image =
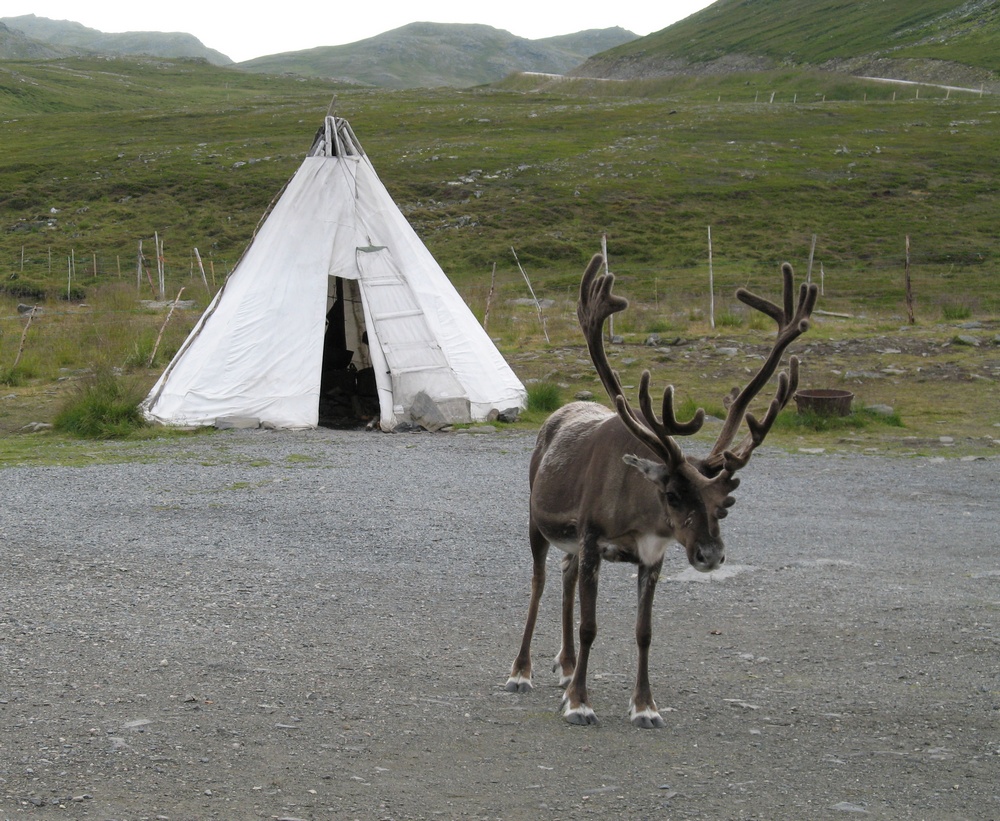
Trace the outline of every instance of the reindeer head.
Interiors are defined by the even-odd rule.
[[[695,463],[686,460],[674,467],[669,467],[664,463],[626,454],[622,461],[634,468],[657,487],[665,515],[671,526],[674,538],[684,547],[690,564],[700,571],[707,572],[715,569],[725,562],[725,546],[720,534],[719,520],[725,517],[736,499],[729,494],[739,485],[739,479],[719,476],[709,479],[701,473]]]
[[[788,371],[779,373],[777,390],[762,421],[747,412],[750,403],[774,374],[788,345],[808,329],[810,316],[819,293],[816,284],[801,284],[797,304],[793,304],[794,288],[792,267],[786,263],[782,266],[783,286],[782,308],[740,287],[735,294],[739,300],[773,318],[779,327],[776,341],[760,369],[742,390],[734,388],[726,398],[727,415],[717,440],[706,458],[685,457],[674,437],[695,434],[704,424],[705,412],[700,407],[689,422],[678,422],[673,407],[673,385],[664,390],[660,419],[651,407],[649,370],[642,374],[639,390],[640,414],[626,401],[618,376],[610,366],[603,344],[603,326],[607,317],[628,307],[627,300],[611,293],[615,277],[609,273],[600,274],[605,258],[595,255],[582,278],[578,315],[594,365],[626,428],[662,461],[655,461],[627,453],[622,459],[657,487],[674,536],[684,547],[692,567],[707,573],[725,562],[725,550],[718,523],[736,501],[731,495],[740,483],[734,474],[748,463],[754,449],[761,444],[779,413],[794,393],[798,383],[798,359],[791,356]],[[736,448],[730,448],[745,418],[749,432]]]

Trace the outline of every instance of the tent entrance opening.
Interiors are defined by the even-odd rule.
[[[328,276],[326,325],[319,402],[319,424],[324,427],[341,428],[363,427],[378,420],[380,411],[374,372],[369,352],[368,339],[358,281]]]

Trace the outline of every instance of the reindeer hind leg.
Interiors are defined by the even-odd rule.
[[[590,650],[597,633],[596,605],[598,589],[598,581],[601,559],[597,545],[598,533],[588,528],[583,534],[578,562],[578,578],[580,609],[579,644],[579,655],[575,669],[563,697],[563,717],[569,724],[584,725],[597,723],[597,716],[590,706],[586,682]]]
[[[530,602],[520,649],[513,663],[510,675],[504,688],[508,692],[529,692],[532,688],[532,669],[530,647],[537,618],[539,606],[546,579],[546,561],[549,549],[549,543],[532,520],[529,524],[529,541],[532,553],[533,567]]]

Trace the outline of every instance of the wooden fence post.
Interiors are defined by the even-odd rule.
[[[905,241],[905,266],[904,270],[905,288],[905,296],[908,315],[908,321],[910,325],[915,324],[912,287],[910,269],[910,236],[906,234]]]
[[[714,290],[713,250],[711,230],[711,226],[708,226],[708,258],[709,278],[710,300],[710,327],[715,330],[715,318],[714,313],[715,309]]]
[[[484,315],[483,325],[484,331],[488,331],[488,324],[491,307],[495,291],[496,267],[495,260],[492,267],[491,279],[491,283],[487,298]]]

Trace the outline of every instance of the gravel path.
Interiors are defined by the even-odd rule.
[[[655,608],[651,680],[667,728],[636,731],[626,717],[635,664],[633,568],[604,567],[590,685],[599,726],[571,728],[558,715],[560,693],[545,661],[558,651],[558,556],[550,556],[550,578],[535,639],[536,690],[524,696],[502,691],[524,622],[531,570],[526,537],[527,465],[534,437],[524,433],[387,435],[323,430],[298,433],[238,431],[146,444],[130,462],[81,468],[0,469],[3,582],[0,588],[0,818],[145,819],[562,819],[579,817],[745,819],[1000,819],[1000,574],[1000,462],[789,455],[763,449],[744,472],[737,505],[724,524],[729,558],[723,577],[688,572],[679,549],[669,555]]]

